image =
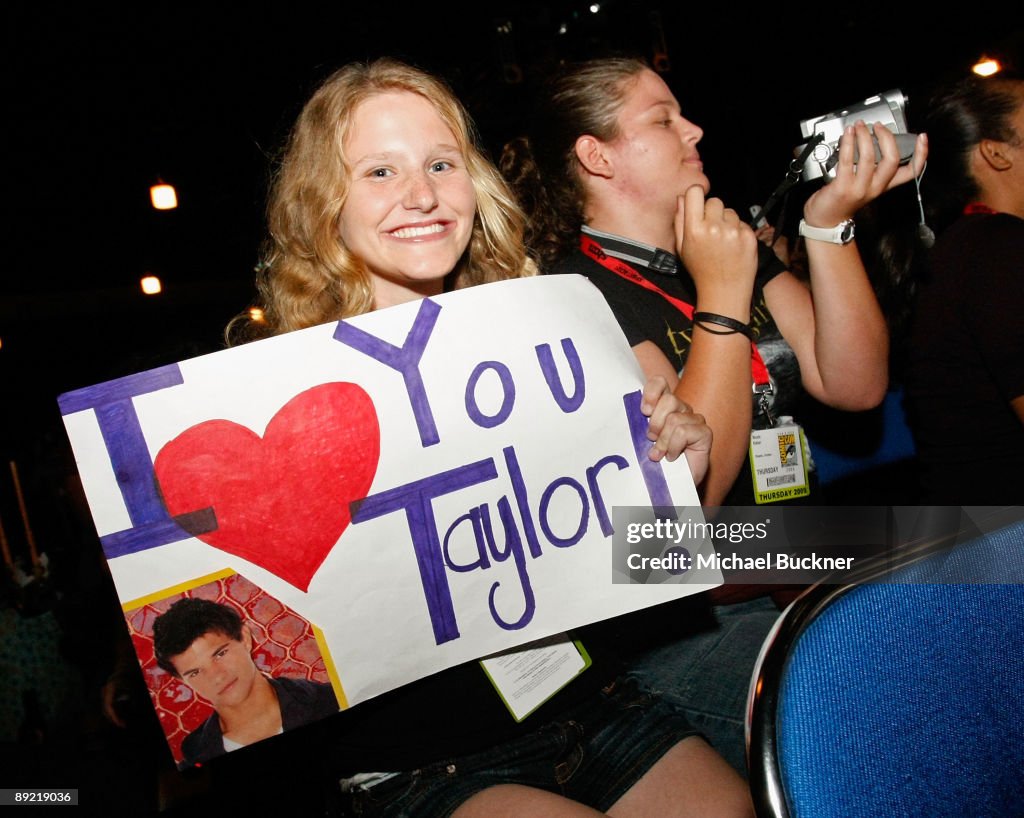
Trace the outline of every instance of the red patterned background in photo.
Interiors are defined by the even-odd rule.
[[[187,685],[158,666],[155,659],[152,640],[153,621],[179,599],[187,597],[202,598],[235,607],[253,633],[253,658],[257,667],[267,675],[300,678],[322,683],[331,683],[310,623],[238,573],[214,581],[126,612],[125,616],[152,700],[176,761],[181,761],[181,741],[213,713],[212,707],[196,696]]]

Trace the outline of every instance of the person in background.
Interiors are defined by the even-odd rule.
[[[933,145],[921,190],[929,224],[940,234],[924,263],[925,271],[912,304],[906,371],[906,407],[918,452],[923,502],[931,504],[1019,504],[1024,502],[1024,261],[1024,79],[1000,77],[985,79],[973,76],[938,89],[927,106],[924,119]]]
[[[679,103],[660,76],[636,59],[610,57],[573,66],[557,76],[542,95],[531,135],[509,144],[501,164],[529,217],[528,241],[545,272],[585,274],[604,292],[648,374],[661,374],[677,386],[677,395],[704,414],[715,433],[716,444],[703,494],[706,505],[754,501],[746,462],[753,410],[756,429],[769,425],[769,415],[789,414],[802,389],[830,406],[854,410],[876,406],[886,391],[888,350],[885,323],[852,240],[854,213],[881,193],[912,178],[926,157],[926,139],[919,139],[913,165],[900,166],[896,143],[888,129],[877,129],[881,160],[853,163],[854,151],[873,158],[872,133],[864,123],[849,127],[842,138],[836,178],[807,199],[801,233],[807,240],[811,285],[800,283],[767,249],[760,251],[752,230],[718,199],[706,199],[710,186],[697,148],[704,131],[683,116]],[[749,395],[762,374],[752,362],[752,338],[773,386],[767,405]],[[594,247],[638,272],[622,276],[595,259]]]
[[[841,137],[836,177],[806,200],[800,232],[806,239],[811,282],[799,282],[723,201],[707,197],[711,186],[698,151],[704,131],[685,117],[676,97],[659,75],[638,59],[606,58],[570,66],[552,79],[540,98],[531,133],[507,145],[500,164],[529,217],[528,242],[546,274],[582,273],[604,293],[647,375],[663,375],[682,400],[700,410],[713,430],[716,440],[702,494],[704,505],[749,505],[787,495],[815,498],[801,433],[791,417],[804,391],[830,406],[850,410],[868,409],[882,401],[887,385],[888,338],[885,323],[853,240],[853,214],[880,194],[913,178],[928,152],[924,136],[917,141],[914,165],[901,166],[894,136],[884,128],[874,129],[881,155],[876,163],[871,131],[860,121]],[[724,587],[716,598],[719,604],[697,633],[665,629],[661,646],[642,653],[631,667],[652,687],[669,693],[739,771],[744,767],[743,719],[750,676],[759,648],[779,613],[764,590]],[[754,468],[754,454],[781,460],[788,470]],[[868,161],[853,162],[857,150]]]

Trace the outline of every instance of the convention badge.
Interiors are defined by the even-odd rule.
[[[575,679],[591,665],[591,660],[580,641],[570,639],[568,634],[562,633],[495,656],[480,660],[480,664],[514,719],[520,722]]]
[[[749,454],[754,487],[755,503],[762,504],[808,496],[810,492],[808,473],[808,450],[802,428],[786,417],[786,422],[773,428],[752,430]]]

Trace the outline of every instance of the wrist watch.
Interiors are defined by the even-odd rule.
[[[830,228],[815,227],[807,224],[805,220],[801,219],[798,229],[799,235],[809,239],[842,245],[846,245],[853,241],[855,233],[855,225],[853,219],[847,219]]]

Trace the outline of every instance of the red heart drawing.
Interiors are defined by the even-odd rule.
[[[216,518],[217,529],[194,535],[208,544],[257,564],[303,591],[351,521],[349,502],[366,496],[376,471],[380,450],[380,431],[375,408],[367,392],[353,383],[329,383],[313,387],[292,398],[271,419],[262,438],[247,427],[220,418],[191,427],[166,444],[154,460],[155,471],[169,514],[176,516],[212,507]]]

